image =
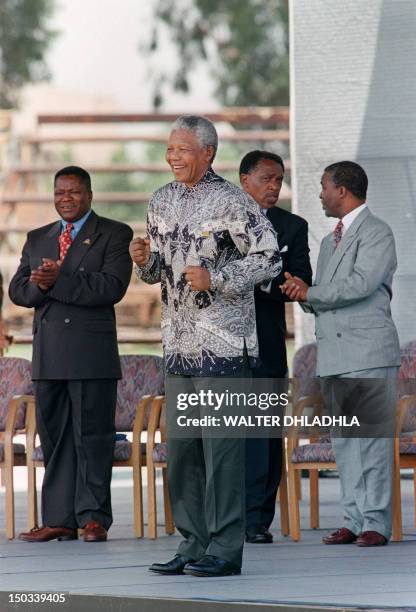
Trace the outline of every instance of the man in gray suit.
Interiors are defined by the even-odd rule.
[[[371,213],[365,202],[368,180],[365,172],[357,163],[345,161],[332,164],[326,168],[321,180],[322,189],[320,197],[326,216],[340,219],[334,231],[323,239],[318,257],[316,277],[313,287],[308,287],[302,280],[287,273],[282,290],[292,299],[299,301],[304,311],[315,313],[318,356],[317,361],[317,375],[323,377],[322,387],[326,403],[331,400],[345,382],[338,379],[356,379],[351,381],[364,405],[376,391],[386,407],[390,419],[394,413],[398,367],[401,363],[398,335],[391,317],[392,278],[397,266],[394,238],[389,226]],[[325,544],[346,544],[354,542],[360,546],[377,546],[386,544],[391,534],[391,511],[393,439],[386,436],[353,438],[333,437],[332,441],[341,481],[341,495],[344,513],[344,525],[323,540]],[[344,408],[355,409],[351,404],[344,395]],[[371,382],[361,379],[378,379]]]

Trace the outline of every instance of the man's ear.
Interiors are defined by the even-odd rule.
[[[206,147],[207,153],[207,161],[208,161],[212,164],[214,160],[216,151],[215,152],[215,148],[211,145],[209,145]]]
[[[240,183],[244,190],[247,186],[248,175],[246,174],[240,174],[239,179],[240,177]]]
[[[343,199],[347,196],[348,192],[347,188],[344,186],[340,186],[339,189],[339,197]]]

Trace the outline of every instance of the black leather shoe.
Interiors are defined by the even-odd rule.
[[[183,569],[187,563],[194,562],[191,558],[178,554],[176,554],[174,558],[170,561],[166,563],[154,563],[149,567],[149,571],[167,575],[173,575],[184,574]]]
[[[215,556],[209,555],[205,555],[197,562],[191,562],[186,564],[184,568],[183,573],[201,577],[213,577],[237,575],[241,574],[241,568],[230,562]]]
[[[251,543],[258,544],[273,543],[273,536],[265,527],[261,527],[256,530],[251,530],[246,533],[246,542]]]

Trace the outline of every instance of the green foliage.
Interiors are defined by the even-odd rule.
[[[0,0],[0,108],[10,108],[17,105],[19,89],[26,83],[39,81],[48,78],[48,72],[44,60],[44,55],[55,34],[47,25],[48,20],[52,13],[54,6],[54,0]]]
[[[155,26],[149,49],[153,51],[157,50],[166,27],[178,52],[179,66],[174,76],[163,71],[153,74],[154,92],[154,105],[159,107],[169,86],[184,92],[189,91],[189,77],[200,60],[208,61],[216,87],[216,93],[221,103],[227,106],[287,105],[289,100],[288,13],[288,0],[171,0],[157,0],[155,11]]]
[[[111,173],[107,174],[94,176],[94,188],[96,191],[111,192],[124,192],[141,191],[132,174],[128,173]],[[111,164],[120,164],[131,163],[127,149],[124,145],[120,145],[112,155],[110,160]]]
[[[151,193],[162,185],[171,180],[166,174],[158,173],[127,173],[112,172],[104,174],[96,174],[93,178],[93,190],[97,192],[146,192]],[[108,217],[129,223],[130,222],[145,221],[147,213],[147,203],[129,204],[121,202],[120,203],[104,204],[93,204],[98,213]],[[111,164],[127,164],[134,163],[134,158],[127,146],[121,144],[112,155],[110,160]],[[164,157],[165,146],[158,143],[146,145],[145,158],[149,161],[160,161]]]

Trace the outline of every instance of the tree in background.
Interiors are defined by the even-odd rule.
[[[47,25],[55,4],[54,0],[0,0],[0,108],[10,108],[17,105],[19,89],[26,83],[34,82],[46,79],[49,75],[44,60],[44,55],[55,34]]]
[[[289,100],[288,17],[288,0],[283,0],[167,0],[156,0],[154,14],[155,24],[149,51],[157,51],[166,27],[178,52],[179,66],[173,76],[162,71],[153,75],[155,107],[161,106],[166,90],[171,86],[180,91],[189,92],[189,77],[199,61],[207,61],[211,67],[217,95],[221,103],[227,106],[287,105]]]

